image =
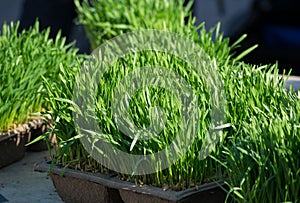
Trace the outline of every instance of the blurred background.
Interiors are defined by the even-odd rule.
[[[231,43],[244,33],[249,35],[236,52],[240,52],[255,44],[259,44],[258,48],[246,57],[244,59],[245,62],[253,64],[268,64],[278,62],[280,71],[293,69],[292,75],[300,75],[300,1],[298,0],[195,0],[192,10],[193,14],[197,19],[197,24],[205,21],[207,28],[213,27],[217,22],[221,22],[224,35],[231,38]],[[69,42],[76,40],[76,45],[80,50],[81,53],[90,53],[89,45],[84,33],[82,26],[75,25],[74,20],[76,13],[73,0],[0,0],[0,27],[5,22],[21,20],[21,28],[27,28],[34,23],[35,19],[38,17],[42,28],[51,26],[51,33],[52,37],[56,35],[57,31],[61,28],[63,36],[66,36]]]
[[[68,42],[76,41],[76,46],[80,49],[80,53],[89,53],[90,51],[89,44],[84,32],[84,28],[81,26],[75,24],[74,20],[76,17],[76,13],[75,6],[72,0],[0,0],[0,24],[1,28],[4,22],[8,23],[11,21],[20,21],[20,30],[24,29],[28,29],[32,25],[33,25],[37,17],[39,20],[41,29],[51,27],[50,37],[54,38],[59,30],[62,30],[62,35],[66,37]]]

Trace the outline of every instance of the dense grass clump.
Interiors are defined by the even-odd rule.
[[[186,19],[188,24],[193,26],[195,19],[187,18],[191,15],[190,11],[191,3],[184,7],[183,6],[184,1],[181,0],[177,1],[172,0],[170,1],[156,1],[148,0],[144,1],[132,0],[122,0],[117,2],[112,0],[105,1],[95,0],[90,1],[86,0],[82,1],[75,0],[76,7],[79,15],[78,20],[80,24],[84,25],[86,32],[91,44],[91,48],[94,49],[100,45],[106,40],[108,40],[123,33],[140,29],[156,29],[175,32],[185,36],[193,34],[190,29],[185,29],[185,21]]]
[[[23,30],[18,33],[19,23],[4,24],[0,36],[0,117],[0,132],[6,131],[14,127],[18,124],[22,124],[26,122],[31,113],[39,112],[50,108],[42,95],[44,91],[43,84],[43,79],[54,82],[58,80],[58,74],[60,70],[60,66],[70,66],[74,63],[77,51],[69,45],[65,45],[65,39],[58,34],[56,39],[49,39],[50,28],[40,32],[38,21],[34,26],[27,30]]]
[[[299,110],[300,104],[298,96],[292,89],[289,91],[285,89],[285,79],[278,75],[278,65],[257,67],[241,63],[232,66],[228,66],[225,70],[230,77],[225,77],[225,88],[227,92],[228,110],[228,120],[232,125],[232,129],[225,129],[226,136],[226,140],[223,144],[222,157],[220,161],[224,167],[229,179],[225,181],[229,186],[230,190],[228,194],[232,196],[237,202],[284,202],[288,201],[299,202],[300,180],[300,164],[299,160],[300,152],[299,121],[300,123]]]
[[[144,128],[149,125],[150,108],[152,104],[159,106],[167,112],[166,126],[158,138],[145,142],[141,140],[132,139],[122,134],[114,122],[113,115],[111,107],[115,88],[122,78],[140,67],[161,66],[175,72],[184,78],[191,86],[198,96],[199,100],[197,108],[199,112],[199,119],[194,121],[194,125],[199,125],[199,130],[191,135],[187,129],[187,135],[196,137],[186,154],[182,155],[181,159],[165,170],[159,170],[155,173],[141,176],[118,173],[120,178],[142,184],[149,184],[161,187],[167,186],[175,190],[182,190],[203,183],[218,180],[224,180],[229,188],[228,193],[233,199],[239,202],[268,202],[299,201],[300,166],[299,159],[300,153],[299,142],[299,110],[300,104],[297,94],[291,90],[287,91],[284,86],[286,80],[279,77],[277,64],[264,66],[254,66],[240,62],[241,58],[256,47],[251,48],[237,56],[232,54],[245,35],[230,47],[228,38],[224,39],[220,31],[220,24],[208,31],[204,28],[204,24],[194,27],[195,19],[190,17],[189,7],[183,7],[183,1],[146,1],[124,0],[116,2],[110,1],[84,0],[81,4],[76,0],[76,4],[79,15],[79,22],[84,24],[93,49],[109,39],[125,32],[148,28],[174,32],[192,40],[199,45],[217,66],[217,70],[223,83],[226,98],[225,111],[225,121],[222,130],[218,132],[220,140],[209,157],[203,160],[198,157],[205,136],[210,127],[211,111],[213,107],[207,81],[204,75],[198,75],[191,69],[190,65],[175,57],[159,51],[147,51],[137,52],[124,56],[114,63],[99,82],[97,91],[93,94],[89,95],[95,99],[96,122],[103,130],[102,136],[114,146],[128,153],[137,154],[146,154],[156,152],[164,148],[174,137],[179,128],[178,124],[182,115],[178,111],[181,107],[167,90],[155,87],[151,87],[138,90],[131,99],[128,110],[132,119],[137,126]],[[59,76],[60,82],[46,81],[47,99],[51,106],[51,115],[54,121],[54,131],[59,139],[59,144],[53,161],[62,165],[95,172],[105,172],[110,171],[94,160],[85,150],[79,139],[83,135],[75,131],[73,113],[78,111],[73,103],[73,90],[76,86],[75,79],[82,63],[80,61],[75,67],[61,66]],[[159,161],[156,168],[160,168]]]

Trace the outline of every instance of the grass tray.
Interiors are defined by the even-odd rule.
[[[85,172],[73,169],[63,168],[54,165],[51,169],[50,175],[56,189],[61,198],[66,202],[118,202],[133,203],[137,202],[150,203],[169,203],[178,202],[182,203],[193,202],[203,202],[212,203],[224,202],[226,197],[226,192],[220,187],[224,186],[221,181],[204,184],[199,186],[180,191],[167,190],[165,191],[161,188],[145,185],[140,187],[130,182],[120,180],[114,175],[109,175],[97,173]],[[50,168],[50,162],[42,162],[35,166],[35,171],[49,172]]]
[[[25,148],[26,143],[34,139],[46,131],[46,125],[44,121],[44,118],[40,117],[34,117],[26,124],[21,125],[14,129],[4,133],[0,134],[0,168],[1,168],[17,161],[23,158],[26,150],[35,151],[40,151],[46,149],[46,145],[44,141],[37,142]]]

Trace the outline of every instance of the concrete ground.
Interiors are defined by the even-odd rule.
[[[51,178],[47,176],[47,173],[43,173],[34,171],[34,164],[42,161],[47,160],[48,154],[47,150],[42,152],[26,152],[25,157],[21,160],[15,163],[4,168],[0,169],[0,203],[4,202],[21,203],[33,203],[37,202],[50,203],[54,202],[56,203],[63,202],[60,198],[56,192],[51,180]]]

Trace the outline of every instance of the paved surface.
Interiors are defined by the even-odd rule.
[[[24,158],[20,161],[6,167],[0,169],[0,203],[4,202],[21,203],[27,203],[44,202],[42,203],[62,202],[62,201],[56,192],[51,180],[51,178],[47,176],[47,173],[42,173],[34,171],[33,167],[35,163],[43,161],[47,159],[48,155],[47,150],[42,152],[27,152]]]

